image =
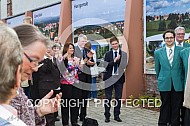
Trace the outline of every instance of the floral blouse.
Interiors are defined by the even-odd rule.
[[[70,84],[79,83],[78,72],[78,65],[77,67],[74,63],[74,57],[73,60],[68,60],[68,63],[65,70],[62,72],[62,75],[61,84]]]

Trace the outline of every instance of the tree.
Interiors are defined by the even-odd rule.
[[[171,21],[168,25],[168,29],[175,29],[177,26],[176,20],[171,20]]]
[[[165,21],[161,21],[159,24],[158,32],[159,31],[165,31],[166,29],[166,25]]]

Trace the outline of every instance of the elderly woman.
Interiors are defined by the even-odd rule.
[[[23,54],[24,52],[23,59],[23,64],[22,69],[21,80],[24,81],[30,77],[34,71],[38,71],[38,67],[42,66],[39,63],[43,58],[46,52],[46,48],[48,44],[49,40],[35,27],[31,25],[24,24],[13,28],[17,34],[23,48]],[[62,94],[57,94],[55,98],[49,99],[53,95],[53,91],[51,91],[42,99],[38,102],[42,105],[37,105],[33,106],[31,102],[25,94],[22,88],[18,88],[18,90],[19,94],[11,101],[11,105],[17,109],[18,113],[18,117],[28,125],[26,126],[46,125],[44,115],[58,111],[58,105],[59,107],[58,100],[60,99],[61,95]],[[47,103],[45,105],[44,101],[45,102]]]
[[[14,108],[9,105],[10,100],[16,96],[17,94],[17,90],[20,86],[21,78],[21,74],[22,54],[22,50],[20,42],[15,32],[10,28],[4,24],[1,24],[0,22],[0,57],[2,60],[0,63],[0,72],[1,70],[0,76],[1,80],[0,81],[0,125],[3,126],[7,125],[12,126],[26,126],[26,124],[19,119],[17,117],[17,112]]]

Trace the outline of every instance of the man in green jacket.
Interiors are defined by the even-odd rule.
[[[183,78],[184,78],[182,62],[180,56],[180,51],[184,48],[175,45],[175,34],[173,31],[169,30],[165,32],[164,31],[163,38],[166,44],[166,46],[162,48],[157,50],[154,52],[155,60],[155,68],[158,81],[158,89],[160,93],[162,104],[160,110],[160,114],[158,124],[158,126],[170,125],[175,126],[179,126],[180,124],[180,109],[182,105],[183,100],[184,82]]]
[[[179,25],[176,29],[175,27],[176,40],[175,44],[176,42],[176,46],[180,46],[185,48],[190,47],[190,44],[184,41],[185,39],[184,40],[185,34],[185,28],[180,26]]]

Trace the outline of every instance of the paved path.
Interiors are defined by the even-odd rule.
[[[102,105],[95,106],[94,101],[93,103],[91,100],[90,105],[87,110],[88,112],[88,117],[93,118],[98,120],[99,126],[157,126],[157,122],[159,114],[159,113],[154,111],[140,108],[125,107],[127,106],[123,105],[123,107],[121,109],[121,113],[120,118],[124,121],[122,122],[117,122],[114,120],[113,119],[113,108],[111,109],[111,113],[112,115],[110,119],[111,120],[110,123],[105,123],[104,120],[105,120],[104,115],[104,107],[103,109]],[[57,122],[56,121],[56,126],[62,126],[61,121]],[[82,126],[82,124],[79,120],[79,124]]]

